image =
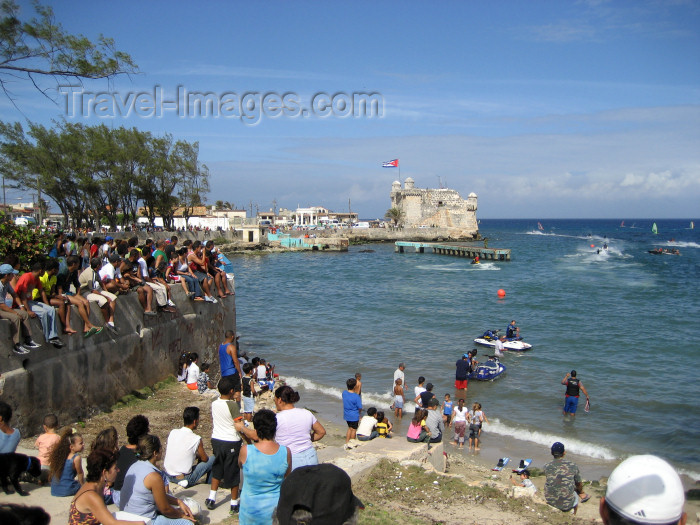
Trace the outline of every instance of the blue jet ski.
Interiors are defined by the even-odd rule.
[[[506,367],[500,361],[497,356],[488,356],[488,361],[478,364],[476,370],[474,370],[468,375],[468,379],[480,381],[489,381],[494,380],[502,375],[506,371]]]

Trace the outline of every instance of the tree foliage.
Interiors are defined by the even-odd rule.
[[[61,79],[95,79],[110,78],[122,74],[136,73],[138,69],[129,54],[116,50],[113,39],[99,35],[97,42],[93,42],[83,35],[73,35],[66,33],[61,24],[56,22],[52,8],[48,6],[43,6],[35,1],[33,5],[38,16],[28,20],[22,20],[19,6],[12,0],[3,0],[0,4],[0,86],[7,95],[12,98],[7,86],[13,78],[30,80],[39,91],[46,93],[37,83],[38,77],[52,76],[57,82]]]
[[[12,253],[18,256],[23,270],[29,270],[32,263],[44,257],[49,250],[53,243],[53,238],[50,234],[34,228],[15,225],[13,221],[4,213],[0,213],[0,253],[4,255]]]
[[[402,221],[404,217],[404,213],[401,209],[396,207],[391,207],[393,208],[388,209],[385,214],[385,218],[394,222],[394,226],[398,226]]]
[[[0,122],[0,162],[7,177],[28,188],[41,190],[57,204],[67,224],[71,223],[75,227],[89,226],[95,228],[104,223],[115,229],[117,225],[127,226],[137,220],[139,203],[143,204],[146,215],[152,224],[157,215],[163,217],[165,228],[172,228],[175,209],[180,205],[190,211],[202,202],[202,198],[209,190],[209,171],[198,159],[199,151],[198,142],[174,141],[171,135],[157,137],[134,128],[109,128],[103,124],[89,127],[79,123],[58,122],[53,129],[30,123],[26,133],[20,123],[8,124]]]

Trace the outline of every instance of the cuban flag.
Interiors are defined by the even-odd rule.
[[[388,161],[383,163],[382,166],[384,168],[395,168],[399,166],[399,160],[397,159],[393,159],[395,160]]]

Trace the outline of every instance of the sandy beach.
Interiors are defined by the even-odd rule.
[[[407,444],[399,423],[395,438],[390,440],[378,439],[347,451],[343,450],[345,425],[324,414],[329,406],[310,393],[301,392],[302,399],[297,405],[314,411],[327,430],[327,435],[317,444],[321,461],[332,462],[349,471],[353,478],[354,490],[367,507],[361,514],[361,523],[371,524],[400,522],[421,524],[444,523],[504,524],[591,523],[598,521],[599,498],[604,492],[604,485],[589,473],[599,471],[579,463],[591,500],[581,505],[577,515],[565,514],[546,505],[540,496],[514,499],[509,467],[516,466],[520,458],[513,457],[511,465],[499,472],[491,471],[495,459],[511,446],[507,441],[488,436],[486,426],[482,450],[477,454],[458,451],[454,445],[444,444],[448,465],[446,474],[436,472],[425,460],[425,452],[416,450],[426,445]],[[87,449],[97,433],[106,426],[115,425],[122,442],[125,436],[125,425],[134,414],[145,414],[149,418],[152,432],[165,440],[170,430],[181,426],[181,414],[185,406],[198,406],[203,414],[197,433],[204,437],[205,449],[210,452],[211,419],[208,415],[211,398],[191,392],[183,385],[169,380],[128,399],[109,413],[103,413],[83,422],[60,422],[75,427],[83,436]],[[44,507],[52,516],[52,523],[66,523],[70,498],[50,497],[49,488],[24,483],[31,496],[23,498],[15,494],[3,497],[4,501]],[[237,517],[228,517],[228,491],[219,490],[218,507],[212,511],[203,510],[199,523],[237,524]],[[538,471],[548,459],[544,453],[527,455],[533,458],[533,481],[542,495],[544,478]],[[201,485],[184,489],[171,485],[174,492],[193,497],[203,503],[209,486]],[[686,504],[690,524],[694,523],[700,508],[696,500]],[[21,440],[19,452],[33,453],[35,436]],[[259,399],[256,408],[272,407],[272,396],[268,393]],[[399,462],[381,461],[384,457],[394,458]],[[684,480],[689,488],[694,488],[688,480]],[[451,437],[449,429],[445,435]]]

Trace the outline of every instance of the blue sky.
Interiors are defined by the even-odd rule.
[[[225,92],[257,101],[252,115],[259,115],[261,95],[290,93],[306,108],[315,94],[377,93],[383,101],[382,116],[359,116],[325,115],[263,115],[254,123],[230,115],[181,117],[173,110],[164,110],[161,116],[84,117],[77,111],[73,121],[133,127],[200,143],[200,158],[212,171],[210,202],[220,199],[263,210],[276,206],[319,205],[346,212],[349,200],[363,218],[381,217],[389,206],[389,190],[399,170],[380,168],[383,161],[400,158],[402,180],[411,175],[419,187],[437,187],[440,182],[465,196],[474,191],[479,197],[478,218],[661,217],[698,217],[700,197],[700,1],[508,1],[493,2],[189,2],[49,2],[65,29],[94,38],[100,33],[114,38],[118,48],[131,54],[142,73],[110,82],[85,82],[83,91],[108,92],[129,101],[129,93],[162,91],[166,99],[174,98],[178,85],[191,92],[211,92],[219,101]],[[65,97],[53,90],[54,103],[38,94],[26,83],[11,86],[21,113],[5,98],[0,99],[0,117],[6,121],[29,119],[46,124],[65,115]]]

